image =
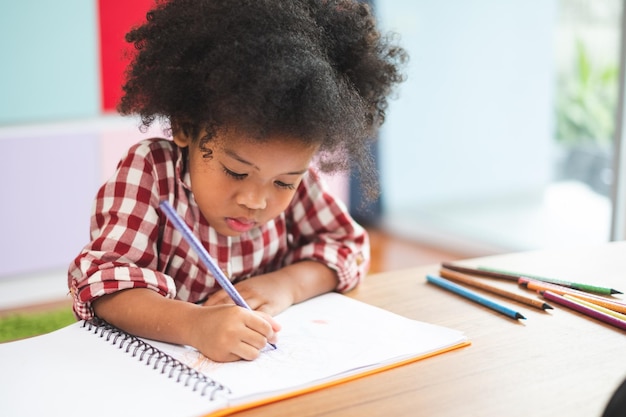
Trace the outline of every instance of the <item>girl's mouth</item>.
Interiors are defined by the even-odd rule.
[[[227,226],[232,230],[236,232],[242,233],[246,232],[250,230],[256,226],[256,221],[250,219],[244,218],[231,218],[227,217],[225,220]]]

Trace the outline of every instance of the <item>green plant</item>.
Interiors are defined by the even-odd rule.
[[[592,61],[583,42],[578,40],[576,44],[576,57],[572,72],[560,74],[557,87],[556,104],[556,140],[566,146],[587,145],[596,144],[602,147],[610,145],[614,134],[615,124],[615,113],[617,98],[619,69],[617,64],[608,64],[602,67],[594,66]]]

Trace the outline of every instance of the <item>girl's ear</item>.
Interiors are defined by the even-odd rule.
[[[173,135],[173,140],[176,145],[181,148],[184,148],[190,145],[191,141],[188,136],[182,133],[178,133]]]

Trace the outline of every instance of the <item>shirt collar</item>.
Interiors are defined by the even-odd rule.
[[[191,191],[191,181],[190,174],[188,168],[188,148],[182,148],[178,147],[179,153],[178,151],[175,166],[176,178],[182,185],[185,189]]]

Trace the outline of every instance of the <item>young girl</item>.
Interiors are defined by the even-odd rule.
[[[145,127],[158,118],[170,124],[172,139],[151,139],[135,144],[121,161],[115,174],[98,192],[91,221],[91,241],[69,267],[68,281],[77,317],[88,320],[98,317],[134,335],[193,346],[212,360],[226,361],[255,359],[268,342],[274,343],[280,327],[272,317],[291,305],[326,292],[351,290],[366,273],[370,259],[367,232],[353,221],[342,204],[329,194],[312,165],[330,172],[358,165],[363,173],[372,173],[368,154],[369,142],[384,119],[388,93],[402,78],[398,68],[406,55],[379,35],[369,7],[353,0],[171,0],[158,2],[143,25],[128,32],[127,39],[135,48],[119,110],[123,114],[139,114]],[[159,208],[161,200],[167,200],[190,227],[254,311],[235,306]]]

